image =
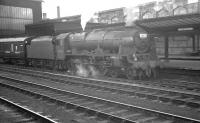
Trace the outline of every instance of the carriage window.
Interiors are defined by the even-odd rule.
[[[147,38],[147,34],[143,33],[141,33],[140,35],[139,33],[140,39],[146,39]]]
[[[63,46],[63,40],[60,40],[60,46]]]
[[[57,45],[59,46],[63,46],[63,40],[57,40]]]
[[[5,48],[2,50],[9,51],[11,50],[10,46],[11,48],[10,44],[4,43],[2,48]]]
[[[23,51],[24,49],[24,44],[23,46],[22,44],[18,46],[18,51]]]
[[[11,44],[11,52],[14,52],[14,44]]]
[[[15,46],[15,51],[19,50],[18,49],[18,46]]]

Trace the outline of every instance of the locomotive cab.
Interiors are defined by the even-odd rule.
[[[53,42],[55,42],[54,45],[55,45],[55,49],[54,49],[56,53],[56,59],[59,60],[63,60],[65,59],[65,55],[66,53],[70,53],[70,49],[69,38],[70,33],[62,33],[64,34],[60,34],[55,37],[55,39],[53,39]]]

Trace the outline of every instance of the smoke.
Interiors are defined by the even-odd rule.
[[[133,26],[134,25],[134,21],[138,19],[139,19],[139,8],[137,7],[128,7],[124,9],[125,19],[126,26]]]
[[[86,25],[89,20],[94,16],[94,12],[92,11],[90,12],[89,12],[81,14],[81,25],[83,30],[85,30]]]
[[[191,3],[197,3],[199,1],[197,0],[188,0],[189,5]]]
[[[134,21],[138,19],[139,19],[139,7],[127,7],[123,9],[125,10],[124,11],[126,26],[132,26],[134,25]],[[83,12],[81,15],[81,25],[83,30],[85,30],[85,27],[88,21],[90,21],[93,17],[93,20],[97,20],[98,19],[94,16],[98,16],[94,14],[96,13],[94,12],[98,12],[95,10],[91,10],[90,12],[86,11],[88,12]]]

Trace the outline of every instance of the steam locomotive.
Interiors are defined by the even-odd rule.
[[[5,62],[17,64],[25,64],[29,66],[35,66],[65,70],[73,74],[77,74],[83,76],[93,76],[100,75],[107,76],[116,77],[120,74],[126,75],[128,79],[142,78],[156,76],[156,68],[158,67],[158,63],[154,41],[148,34],[145,30],[144,30],[139,27],[136,26],[132,27],[117,27],[98,29],[94,29],[90,31],[86,31],[77,33],[62,33],[62,34],[45,36],[31,37],[4,38],[0,39],[0,58]]]

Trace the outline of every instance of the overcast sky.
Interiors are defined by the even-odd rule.
[[[47,13],[47,17],[50,18],[56,18],[57,16],[56,8],[59,4],[61,11],[61,17],[68,16],[76,15],[81,14],[90,14],[99,11],[111,9],[123,7],[133,7],[143,3],[154,1],[156,0],[44,0],[43,5],[43,12]]]

